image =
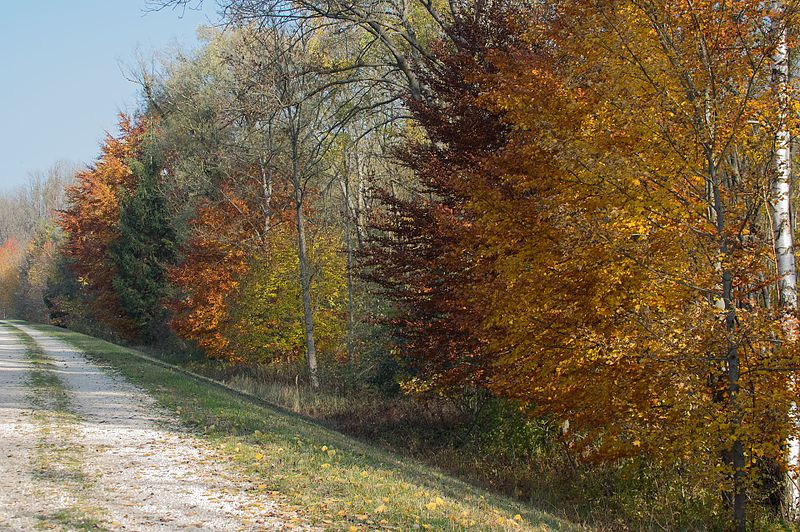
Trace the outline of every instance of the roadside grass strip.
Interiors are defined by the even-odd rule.
[[[49,326],[26,324],[39,331],[68,342],[97,363],[112,369],[146,390],[216,449],[217,459],[234,464],[242,476],[242,487],[268,493],[277,501],[296,511],[314,525],[333,530],[465,530],[580,530],[578,526],[524,504],[469,485],[412,460],[402,459],[241,393],[146,356],[136,351],[80,334]]]

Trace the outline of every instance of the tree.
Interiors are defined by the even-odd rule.
[[[76,182],[67,189],[68,207],[61,213],[59,224],[65,235],[64,251],[78,280],[93,294],[93,305],[99,319],[117,333],[129,337],[133,331],[133,327],[114,290],[113,281],[117,272],[110,255],[111,246],[119,236],[119,222],[122,197],[135,189],[136,177],[129,167],[129,161],[137,159],[145,129],[144,124],[122,115],[119,124],[121,135],[117,137],[108,135],[102,148],[102,152],[94,167],[77,175]]]
[[[50,310],[47,303],[46,292],[57,274],[57,265],[60,259],[61,232],[53,222],[43,222],[39,230],[27,246],[19,268],[19,284],[14,296],[16,310],[15,315],[22,319],[40,322],[45,322],[49,319]]]
[[[168,292],[165,274],[166,270],[175,260],[176,237],[166,199],[161,189],[160,177],[163,171],[161,163],[154,155],[144,152],[138,160],[129,162],[137,184],[132,192],[122,197],[120,211],[118,235],[109,247],[110,257],[116,273],[112,281],[112,285],[122,307],[135,326],[138,337],[150,343],[163,338],[166,332],[166,315],[163,304]]]
[[[790,94],[788,33],[790,23],[782,1],[773,1],[772,6],[774,14],[772,31],[777,41],[772,58],[772,77],[774,96],[779,107],[776,131],[774,159],[775,170],[771,183],[771,199],[770,203],[774,246],[778,279],[778,305],[783,310],[786,333],[791,340],[797,337],[797,285],[795,262],[794,239],[792,224],[791,185],[792,180],[790,114],[791,98]],[[790,509],[789,514],[795,514],[800,508],[800,487],[796,471],[791,471],[788,480],[788,501]],[[789,465],[796,469],[800,458],[800,443],[795,436],[788,439]],[[796,411],[796,405],[791,408]]]
[[[631,441],[647,445],[640,435],[658,427],[654,440],[670,459],[706,447],[718,456],[692,457],[692,463],[717,462],[722,478],[705,469],[708,481],[724,485],[736,527],[744,527],[746,494],[760,474],[755,456],[781,461],[781,437],[794,431],[783,410],[793,392],[784,380],[797,362],[791,348],[772,349],[773,338],[780,337],[792,344],[764,299],[763,280],[774,278],[765,198],[769,190],[774,132],[780,123],[779,104],[772,94],[770,64],[776,36],[763,22],[782,18],[764,3],[742,3],[732,7],[703,2],[687,8],[670,2],[619,5],[588,3],[567,11],[566,31],[562,51],[592,59],[567,71],[564,87],[581,87],[571,97],[588,113],[579,117],[579,131],[553,126],[529,114],[531,100],[516,106],[524,89],[541,99],[541,77],[529,77],[528,90],[514,85],[499,92],[495,107],[508,109],[519,130],[571,131],[569,136],[558,134],[556,143],[569,151],[550,150],[590,195],[581,195],[582,216],[594,221],[583,229],[604,245],[594,254],[611,257],[601,286],[624,287],[624,295],[605,291],[614,313],[628,321],[616,323],[581,317],[579,324],[595,324],[582,349],[594,356],[566,359],[555,368],[559,387],[545,386],[534,400],[542,403],[571,389],[564,382],[590,368],[593,382],[615,382],[610,368],[606,380],[595,359],[614,367],[624,363],[627,382],[610,396],[627,398],[618,405],[604,403],[605,411],[623,414],[618,421],[604,419],[605,428],[626,426],[625,412],[638,412],[644,422]],[[506,360],[514,366],[537,363],[529,342],[512,334],[507,340],[518,343],[519,356]],[[549,366],[518,376],[540,382]],[[687,424],[702,411],[707,416],[704,424]],[[528,76],[504,71],[504,79],[521,80]],[[599,402],[583,391],[582,405]],[[572,245],[571,262],[584,249]],[[656,416],[652,405],[670,405]],[[569,343],[576,347],[582,343],[573,333]],[[544,137],[537,145],[546,146],[554,141]],[[590,347],[601,337],[606,347]],[[681,450],[664,443],[665,439],[681,446]],[[691,323],[679,317],[692,315]],[[669,293],[659,288],[672,285]]]
[[[320,186],[330,167],[330,158],[338,131],[336,99],[338,92],[335,86],[326,84],[316,67],[318,58],[315,49],[315,34],[302,33],[289,35],[279,28],[261,28],[249,32],[254,44],[271,60],[261,68],[264,76],[261,80],[268,93],[271,104],[263,115],[254,117],[264,128],[262,134],[264,150],[260,151],[259,166],[262,175],[269,175],[269,180],[262,180],[263,200],[269,203],[275,176],[285,179],[292,189],[291,208],[294,215],[299,266],[298,276],[304,320],[306,358],[310,382],[314,388],[319,387],[317,352],[312,293],[315,272],[309,258],[309,241],[307,213],[311,191]],[[275,147],[283,145],[283,149],[276,151]],[[264,208],[266,214],[272,209]]]
[[[299,258],[295,248],[297,240],[293,224],[280,223],[270,232],[268,252],[262,255],[258,250],[250,257],[247,273],[241,276],[238,287],[230,305],[231,325],[228,329],[227,334],[238,355],[251,365],[280,362],[291,366],[302,360],[305,346],[305,319],[301,288],[297,281],[299,270]],[[344,283],[344,258],[340,252],[341,235],[330,228],[316,228],[308,250],[308,262],[314,269],[314,281],[311,287],[311,307],[315,328],[315,339],[321,353],[327,354],[333,362],[342,355]]]
[[[182,247],[180,261],[167,273],[171,283],[175,288],[178,296],[170,305],[172,316],[170,325],[178,336],[195,343],[210,356],[235,361],[241,361],[235,350],[231,348],[227,333],[230,321],[229,298],[239,285],[239,277],[247,271],[247,253],[242,244],[246,239],[247,221],[242,219],[242,213],[248,213],[247,203],[241,200],[232,198],[230,202],[208,202],[200,207],[190,226],[190,232]]]
[[[475,268],[479,258],[473,246],[477,243],[471,234],[476,216],[469,206],[475,188],[480,186],[483,193],[497,177],[486,173],[482,162],[505,144],[506,128],[498,115],[476,102],[484,87],[475,76],[488,67],[488,56],[492,47],[509,46],[515,35],[505,26],[504,17],[510,13],[499,10],[483,19],[479,13],[461,13],[452,27],[454,48],[444,48],[428,66],[430,75],[422,79],[436,97],[412,106],[415,117],[425,136],[412,137],[402,157],[406,165],[414,170],[420,185],[403,194],[386,190],[383,194],[384,212],[373,220],[373,233],[361,261],[365,279],[377,286],[383,295],[395,303],[395,312],[388,317],[399,342],[404,361],[419,378],[413,384],[417,390],[453,391],[464,387],[485,386],[490,360],[485,359],[484,340],[478,332],[485,317],[486,301],[473,298],[473,288],[493,281]],[[455,34],[474,30],[468,41]],[[513,224],[516,213],[507,220]]]
[[[13,316],[16,304],[14,296],[17,292],[19,284],[19,266],[22,255],[22,251],[15,239],[9,239],[4,241],[0,249],[0,314],[4,319]]]

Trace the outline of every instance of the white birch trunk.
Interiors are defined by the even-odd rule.
[[[771,200],[770,205],[773,225],[774,247],[778,277],[779,306],[783,310],[787,337],[794,338],[797,333],[797,325],[795,319],[797,304],[796,272],[793,237],[791,221],[791,165],[790,134],[787,122],[788,100],[789,64],[787,37],[787,30],[784,26],[779,29],[772,67],[773,80],[780,107],[778,129],[775,140],[775,148],[774,161],[775,171],[771,185]],[[787,480],[787,500],[790,517],[796,517],[800,503],[800,493],[797,474],[791,471]],[[789,467],[796,467],[800,458],[800,443],[794,433],[787,440]],[[783,8],[782,2],[776,0],[773,4],[775,15],[782,14]],[[797,414],[797,404],[792,404],[790,415],[794,419]]]

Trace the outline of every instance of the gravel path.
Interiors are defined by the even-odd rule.
[[[11,530],[29,529],[37,522],[32,515],[39,511],[36,504],[44,500],[44,494],[34,497],[29,464],[36,438],[36,428],[30,419],[30,407],[27,400],[28,390],[27,383],[30,365],[25,356],[25,351],[16,338],[4,329],[0,329],[0,527]]]
[[[158,407],[154,399],[126,381],[99,368],[66,343],[24,326],[14,325],[36,342],[48,363],[43,366],[31,359],[18,336],[8,327],[0,327],[0,529],[23,530],[37,527],[68,529],[94,526],[114,530],[253,530],[297,528],[298,518],[235,476],[200,439],[182,430],[178,421]],[[36,375],[52,375],[63,388],[65,398],[58,407],[66,412],[61,417],[37,412]],[[41,475],[42,461],[50,468],[53,462],[63,462],[51,475]],[[58,410],[51,405],[44,410]]]

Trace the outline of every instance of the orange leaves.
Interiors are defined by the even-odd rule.
[[[118,236],[120,201],[123,194],[132,192],[135,182],[135,177],[128,165],[129,160],[137,157],[145,130],[144,124],[120,114],[119,128],[121,133],[118,138],[108,134],[102,148],[102,153],[92,168],[78,174],[75,184],[67,188],[68,208],[61,213],[59,223],[65,234],[66,239],[64,251],[76,276],[85,281],[93,296],[93,305],[100,319],[120,334],[127,335],[131,333],[131,325],[117,300],[112,283],[115,273],[109,254],[109,247]]]
[[[765,227],[764,189],[770,170],[772,132],[747,122],[752,113],[774,118],[774,102],[770,101],[769,43],[748,29],[763,19],[766,3],[744,2],[736,16],[721,7],[655,2],[647,13],[637,3],[565,4],[566,16],[558,28],[571,36],[549,35],[559,55],[548,70],[534,38],[520,48],[493,52],[494,70],[484,74],[480,104],[501,113],[508,140],[493,155],[474,162],[482,174],[462,173],[472,206],[481,206],[469,225],[487,260],[474,267],[492,273],[491,281],[473,296],[485,304],[484,347],[494,361],[488,385],[498,394],[533,403],[539,412],[568,419],[582,439],[583,456],[610,457],[646,452],[667,460],[688,458],[700,468],[717,461],[733,440],[781,459],[774,451],[786,431],[788,395],[777,365],[792,368],[794,355],[769,343],[781,329],[764,302],[772,282],[769,229]],[[516,196],[500,186],[481,187],[492,171],[529,189]],[[743,370],[735,385],[749,391],[735,397],[729,367]],[[728,308],[722,309],[723,277],[732,278]],[[724,321],[733,307],[734,323]],[[698,43],[708,39],[705,53]]]
[[[0,315],[11,316],[15,303],[15,293],[19,285],[19,268],[23,255],[23,251],[15,238],[11,238],[0,244]]]
[[[245,227],[239,213],[248,211],[243,201],[234,198],[231,203],[225,202],[214,204],[209,202],[199,208],[197,216],[193,219],[190,236],[185,248],[186,252],[181,263],[170,272],[170,280],[183,294],[181,298],[171,303],[174,314],[171,325],[175,332],[182,338],[194,341],[211,356],[232,359],[237,358],[228,348],[230,343],[223,332],[228,319],[228,308],[226,300],[237,289],[239,276],[247,270],[246,254],[242,244],[246,239]]]
[[[515,36],[489,13],[457,21],[464,41],[439,58],[429,81],[436,97],[414,109],[431,142],[411,143],[407,157],[424,188],[412,199],[386,198],[387,216],[378,227],[385,232],[370,253],[371,278],[397,303],[394,319],[409,366],[417,373],[405,388],[422,393],[462,386],[485,386],[497,395],[535,406],[536,413],[569,420],[580,457],[600,459],[647,453],[661,460],[689,461],[701,475],[714,477],[722,455],[735,440],[779,460],[775,450],[788,431],[786,369],[795,367],[797,355],[770,342],[782,333],[773,311],[766,307],[774,281],[764,199],[774,135],[763,124],[774,119],[774,102],[770,101],[769,42],[752,30],[770,8],[763,2],[743,2],[734,9],[718,3],[654,2],[649,10],[634,2],[566,2],[553,5],[552,20],[534,22]],[[741,370],[734,387],[731,367]]]

